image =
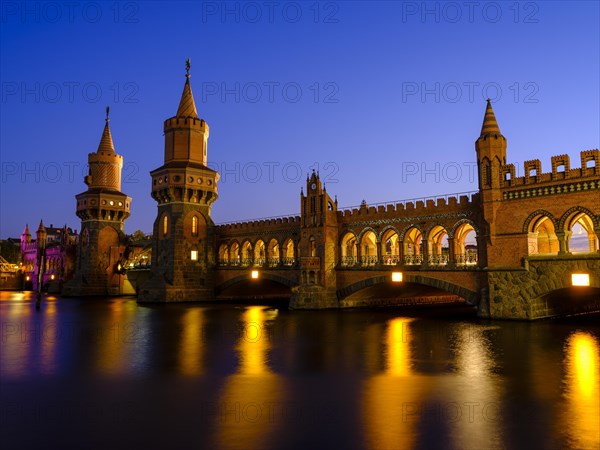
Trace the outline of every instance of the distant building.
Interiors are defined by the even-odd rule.
[[[41,221],[34,240],[31,235],[27,224],[21,237],[21,257],[23,281],[23,289],[38,290],[38,280],[39,266],[42,260],[42,251],[44,258],[42,280],[42,288],[51,292],[60,292],[63,284],[72,278],[74,272],[76,249],[79,238],[77,231],[67,227],[57,228],[52,225],[46,229]],[[38,245],[41,235],[45,242],[45,246]]]

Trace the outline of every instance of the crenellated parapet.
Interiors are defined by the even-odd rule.
[[[464,214],[473,214],[478,210],[479,200],[479,194],[475,192],[470,193],[458,194],[422,199],[412,199],[391,203],[381,204],[370,206],[364,204],[359,207],[350,209],[343,209],[338,211],[338,222],[341,224],[350,224],[358,222],[381,219],[403,221],[409,221],[417,219],[430,218],[437,216]]]
[[[216,226],[216,231],[217,237],[224,235],[234,235],[254,232],[258,231],[261,232],[278,231],[284,229],[296,228],[300,226],[301,220],[300,216],[290,216],[286,217],[280,217],[265,219],[261,219],[249,221],[227,223]]]
[[[566,180],[573,182],[577,182],[581,181],[589,183],[589,178],[600,176],[600,151],[597,149],[580,151],[581,167],[577,168],[571,168],[570,163],[570,157],[566,154],[551,157],[551,172],[543,172],[541,161],[538,159],[525,161],[523,166],[524,172],[523,176],[517,177],[514,164],[507,164],[502,166],[500,172],[501,178],[500,182],[503,189],[534,185],[545,185],[560,182]]]

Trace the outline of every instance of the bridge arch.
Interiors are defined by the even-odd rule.
[[[274,274],[266,272],[261,272],[260,276],[262,280],[263,279],[273,281],[283,285],[287,287],[292,288],[298,286],[297,283],[287,278]],[[250,272],[246,274],[236,276],[222,283],[216,287],[217,294],[230,287],[236,284],[243,282],[252,280]]]
[[[403,282],[407,282],[419,284],[443,290],[449,293],[462,297],[468,303],[474,305],[478,305],[479,301],[479,297],[477,293],[461,286],[438,279],[417,274],[409,273],[403,273]],[[338,300],[342,300],[359,291],[365,288],[379,284],[389,282],[390,279],[388,275],[368,278],[350,285],[337,291]]]

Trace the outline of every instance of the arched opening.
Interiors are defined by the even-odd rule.
[[[294,245],[293,239],[289,238],[284,241],[282,249],[282,262],[284,266],[292,266],[295,264]]]
[[[309,271],[308,276],[308,284],[317,284],[316,274],[315,271]]]
[[[169,219],[167,214],[165,213],[162,218],[162,222],[161,237],[163,237],[163,238],[168,236],[169,228]]]
[[[240,265],[241,262],[240,257],[240,247],[238,243],[237,242],[233,242],[230,249],[229,254],[229,261],[230,265],[236,266]]]
[[[262,240],[258,240],[255,245],[254,248],[254,265],[257,266],[261,266],[265,265],[266,261],[266,257],[265,246],[264,242]]]
[[[393,229],[388,229],[383,235],[381,241],[381,247],[382,261],[384,265],[395,265],[399,263],[399,242],[398,233]]]
[[[559,242],[555,230],[554,223],[548,216],[540,214],[538,217],[531,221],[528,232],[528,254],[558,254],[559,250]]]
[[[245,267],[246,266],[248,266],[252,264],[252,246],[250,242],[249,241],[245,241],[242,245],[241,252],[241,265]]]
[[[229,250],[228,245],[224,243],[219,246],[219,254],[218,252],[219,258],[219,265],[224,266],[228,265],[229,263]]]
[[[356,237],[353,233],[347,232],[343,237],[341,241],[341,247],[340,251],[341,259],[341,266],[354,266],[357,262],[357,242]]]
[[[477,237],[474,227],[469,223],[464,223],[457,227],[454,233],[454,260],[457,265],[477,265],[478,260]]]
[[[568,239],[568,246],[567,251],[574,253],[582,253],[595,252],[599,250],[598,241],[598,237],[595,232],[592,219],[586,213],[578,212],[573,215],[566,223],[566,228]]]
[[[432,265],[447,265],[449,258],[449,249],[448,234],[445,228],[440,225],[436,226],[430,231],[428,239],[428,251],[429,259],[428,263]]]
[[[310,236],[309,241],[309,254],[312,258],[313,257],[317,256],[316,247],[316,241],[314,237],[315,236]]]
[[[191,233],[193,237],[197,237],[198,235],[198,217],[194,215],[192,218],[191,229]]]
[[[377,264],[377,246],[376,241],[377,241],[375,233],[370,230],[362,234],[360,245],[361,253],[361,266],[372,266]]]
[[[268,259],[268,263],[269,267],[277,267],[280,263],[280,250],[278,241],[276,239],[272,239],[269,243],[267,251]]]
[[[423,237],[421,231],[415,227],[411,227],[404,235],[403,245],[404,255],[404,264],[409,265],[418,265],[422,264],[422,250],[421,246]]]
[[[341,304],[356,306],[372,306],[376,305],[395,306],[409,306],[450,304],[475,305],[477,300],[477,294],[461,286],[450,283],[441,282],[437,279],[415,274],[413,275],[407,273],[402,283],[393,283],[390,276],[379,276],[358,281],[338,291],[337,295],[340,300]]]

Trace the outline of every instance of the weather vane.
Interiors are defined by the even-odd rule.
[[[110,119],[109,118],[110,107],[108,106],[106,106],[106,122],[109,122]]]
[[[187,58],[186,63],[186,77],[189,78],[190,76],[190,69],[191,65],[190,58]]]

